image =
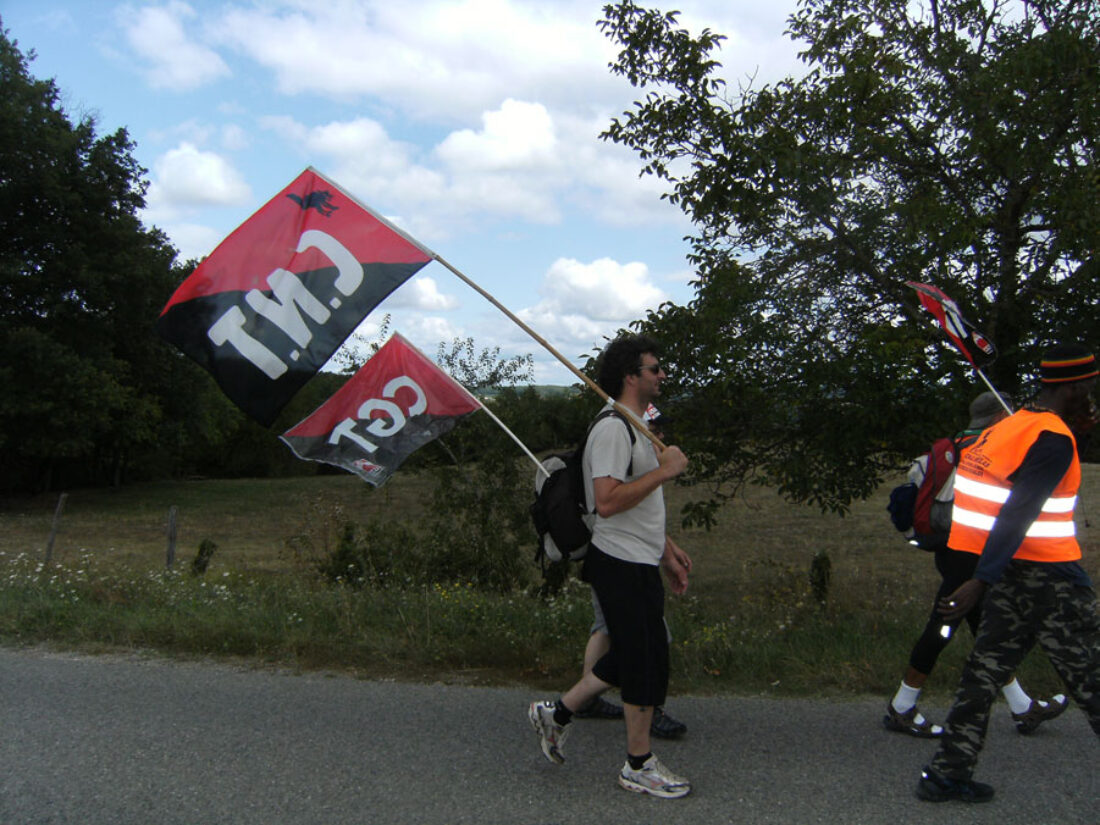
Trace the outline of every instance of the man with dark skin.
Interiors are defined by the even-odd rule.
[[[939,610],[948,622],[965,615],[983,598],[983,614],[974,648],[967,662],[936,754],[923,771],[915,793],[924,801],[986,802],[993,798],[993,787],[971,779],[987,729],[991,705],[999,689],[1038,642],[1100,738],[1100,615],[1092,582],[1079,562],[1081,556],[1073,518],[1081,476],[1076,434],[1095,426],[1097,415],[1091,397],[1100,374],[1094,355],[1084,347],[1063,344],[1046,351],[1040,364],[1041,389],[1032,403],[989,429],[964,454],[957,470],[949,546],[981,555],[973,576],[939,602]]]
[[[934,738],[943,734],[942,726],[934,724],[921,714],[916,702],[939,656],[953,638],[961,620],[948,621],[939,613],[940,598],[953,592],[965,581],[972,578],[979,560],[978,553],[960,551],[950,548],[945,533],[941,541],[938,535],[929,538],[921,547],[933,550],[936,568],[942,580],[927,623],[911,652],[907,669],[893,699],[888,703],[883,722],[887,729],[917,737]],[[1030,734],[1042,724],[1059,716],[1068,705],[1069,699],[1060,693],[1047,700],[1031,698],[1017,679],[1013,678],[1001,689],[1019,733]],[[958,456],[978,440],[983,431],[1010,415],[1009,399],[988,391],[976,397],[970,406],[970,419],[967,428],[953,437],[953,449]],[[972,633],[976,638],[981,618],[981,605],[979,601],[964,617]],[[927,459],[923,466],[914,461],[922,477],[927,468]]]

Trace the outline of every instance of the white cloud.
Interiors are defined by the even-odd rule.
[[[434,361],[440,342],[450,343],[454,338],[466,337],[462,327],[455,325],[452,320],[407,309],[393,307],[391,299],[364,319],[327,363],[325,369],[333,370],[346,367],[346,362],[351,361],[361,365],[366,361],[371,348],[384,343],[393,333],[399,333]]]
[[[180,246],[205,255],[233,226],[202,230],[200,206],[250,203],[252,194],[238,170],[269,163],[313,165],[340,185],[429,245],[459,236],[493,238],[537,237],[550,265],[539,295],[519,298],[520,315],[570,357],[576,357],[682,288],[684,275],[659,254],[623,244],[629,227],[654,227],[653,237],[686,235],[691,230],[681,211],[659,198],[669,184],[637,176],[642,163],[633,151],[598,139],[599,133],[641,93],[606,69],[616,49],[596,28],[601,6],[584,0],[423,0],[406,4],[369,0],[267,0],[251,3],[158,1],[129,12],[122,25],[128,41],[158,87],[187,90],[229,74],[221,55],[233,58],[234,83],[216,87],[227,99],[205,97],[200,108],[186,108],[199,96],[180,97],[180,125],[152,134],[170,150],[154,161],[148,211]],[[681,22],[696,33],[705,25],[730,37],[717,56],[732,87],[758,72],[758,84],[798,71],[793,46],[782,38],[786,4],[763,6],[743,0],[686,0]],[[427,345],[463,334],[461,323],[470,323],[471,333],[521,353],[540,349],[521,330],[500,319],[469,321],[470,311],[429,278],[416,278],[386,302],[399,313],[404,333]],[[653,254],[660,276],[642,263],[617,263]],[[249,162],[235,162],[235,154],[247,149]]]
[[[636,262],[623,264],[607,258],[585,263],[572,259],[562,258],[554,262],[547,271],[540,291],[542,298],[537,304],[518,311],[516,315],[574,365],[579,365],[586,355],[602,347],[606,339],[668,298],[666,293],[654,284],[647,265]],[[501,345],[505,354],[533,353],[536,363],[536,381],[571,382],[576,380],[568,370],[517,326],[490,321],[479,326],[476,332]]]
[[[447,200],[449,204],[463,204],[462,212],[514,217],[541,224],[557,222],[562,216],[556,201],[557,193],[570,183],[551,115],[543,105],[508,99],[497,109],[481,114],[482,128],[478,131],[463,129],[452,132],[436,147],[434,154],[443,165],[449,181]]]
[[[449,343],[456,338],[462,338],[467,337],[462,326],[456,325],[452,320],[436,316],[424,315],[422,316],[409,316],[403,319],[404,324],[401,328],[403,334],[427,355],[434,359],[439,343]]]
[[[356,173],[376,179],[392,180],[414,170],[415,166],[410,156],[412,149],[410,145],[391,139],[379,122],[365,118],[359,118],[346,122],[334,122],[313,128],[306,134],[304,143],[308,151],[334,157],[346,168],[354,169]]]
[[[177,260],[181,262],[193,259],[201,259],[210,254],[224,238],[223,233],[210,227],[192,223],[174,221],[170,220],[162,225],[151,219],[154,213],[147,213],[143,217],[146,222],[156,225],[168,234],[171,239],[172,244],[178,251]]]
[[[454,320],[417,311],[398,308],[394,310],[378,308],[357,328],[356,333],[363,336],[368,340],[382,343],[378,340],[384,320],[388,317],[388,334],[399,332],[426,355],[434,360],[439,343],[449,343],[456,338],[465,337],[466,333],[461,325],[456,324]]]
[[[519,311],[515,314],[575,366],[579,366],[587,355],[601,348],[608,337],[660,304],[668,296],[654,282],[647,266],[637,262],[623,264],[610,259],[599,259],[589,263],[563,258],[554,262],[547,271],[540,291],[544,297],[535,305]],[[534,355],[536,380],[554,383],[571,383],[577,380],[572,373],[520,327],[491,307],[482,307],[468,326],[452,314],[440,315],[434,313],[456,309],[452,303],[434,310],[430,301],[416,305],[402,294],[419,281],[433,280],[419,276],[399,290],[360,327],[358,332],[373,340],[385,316],[390,315],[390,329],[401,332],[432,358],[438,343],[473,336],[479,346],[500,346],[502,357],[529,354]],[[437,288],[433,281],[424,291],[431,297]]]
[[[275,2],[249,8],[230,7],[210,29],[220,42],[272,71],[279,89],[286,94],[312,93],[339,100],[372,97],[408,113],[435,118],[466,116],[485,110],[509,96],[530,98],[537,89],[547,103],[571,101],[582,87],[589,99],[606,95],[622,85],[609,77],[605,67],[613,51],[594,25],[598,7],[587,4],[524,2],[513,0],[437,0],[405,4],[366,0],[331,0],[325,3]]]
[[[147,200],[150,209],[163,210],[220,205],[241,205],[249,202],[252,196],[250,188],[240,173],[225,158],[215,153],[202,151],[190,143],[184,142],[161,156],[154,162],[153,177],[149,188]]]
[[[129,46],[145,63],[148,80],[153,87],[182,91],[195,89],[230,73],[228,66],[217,53],[207,46],[190,38],[185,28],[185,21],[196,18],[196,12],[187,4],[178,0],[173,0],[162,7],[146,6],[135,12],[132,7],[124,7],[119,13],[119,19]]]
[[[595,121],[565,116],[560,136],[554,114],[541,104],[508,99],[498,108],[480,114],[480,129],[459,129],[446,134],[432,150],[392,138],[378,120],[362,117],[310,127],[288,116],[267,116],[260,123],[298,149],[314,165],[375,208],[396,209],[410,217],[405,229],[428,243],[447,238],[487,221],[520,220],[541,226],[559,223],[567,210],[589,213],[614,226],[632,226],[683,221],[680,211],[659,200],[665,185],[650,178],[638,179],[639,164],[632,152],[597,140]]]
[[[414,118],[438,121],[469,119],[509,98],[538,101],[549,108],[585,115],[618,113],[637,96],[626,80],[608,72],[619,48],[596,28],[602,5],[581,0],[424,0],[405,4],[377,0],[270,0],[250,6],[227,6],[211,14],[207,30],[212,41],[271,72],[276,88],[285,95],[318,95],[341,102],[372,99]],[[761,4],[747,0],[689,0],[675,5],[685,10],[679,22],[695,34],[706,26],[728,37],[715,56],[723,65],[719,72],[735,87],[751,76],[770,82],[801,70],[794,45],[783,36],[790,3]]]
[[[440,174],[418,164],[413,156],[417,150],[413,145],[391,139],[381,124],[368,118],[358,118],[348,121],[334,121],[324,125],[309,127],[287,116],[269,116],[261,119],[261,126],[276,133],[303,152],[314,164],[344,187],[356,193],[368,193],[371,200],[382,199],[400,204],[408,202],[410,192],[427,200],[437,195],[443,187]]]
[[[429,276],[419,275],[403,285],[386,301],[386,306],[394,308],[401,307],[434,312],[452,310],[458,308],[459,302],[455,296],[441,293],[435,280]]]
[[[439,144],[435,152],[452,169],[472,172],[528,169],[555,165],[556,139],[553,122],[545,106],[541,104],[506,99],[499,109],[483,113],[481,117],[483,125],[481,132],[465,129],[453,132]]]
[[[681,211],[660,197],[670,188],[669,184],[650,175],[639,176],[643,164],[634,151],[597,138],[609,121],[604,117],[582,118],[563,116],[559,121],[564,144],[568,147],[564,152],[571,160],[569,167],[572,178],[568,194],[574,206],[610,225],[624,227],[685,222]]]
[[[643,316],[646,309],[655,308],[668,296],[652,283],[648,268],[644,263],[636,262],[622,264],[608,258],[599,259],[588,264],[569,258],[562,258],[554,262],[547,273],[540,291],[544,298],[532,311],[547,311],[563,317],[581,316],[599,322],[626,322]]]
[[[426,241],[458,233],[477,215],[517,217],[541,223],[556,220],[560,214],[554,202],[554,191],[565,183],[542,173],[500,172],[466,167],[454,153],[455,168],[430,155],[420,160],[422,153],[414,145],[392,139],[378,122],[364,117],[310,128],[287,117],[268,117],[262,122],[298,147],[326,174],[374,208],[395,207],[413,218],[402,227]],[[478,136],[472,134],[460,151],[471,153]],[[450,152],[459,152],[452,142]]]

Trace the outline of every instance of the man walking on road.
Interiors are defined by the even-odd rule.
[[[915,793],[921,800],[983,802],[993,799],[994,788],[971,778],[985,738],[992,703],[1000,686],[1014,673],[1034,644],[1039,643],[1098,736],[1100,732],[1100,618],[1093,584],[1079,562],[1081,551],[1075,536],[1074,513],[1082,473],[1072,426],[1084,431],[1096,423],[1096,411],[1090,400],[1099,373],[1094,355],[1081,346],[1055,346],[1044,355],[1040,365],[1041,389],[1034,402],[987,430],[964,455],[957,471],[949,546],[981,555],[973,577],[940,601],[940,611],[948,622],[965,615],[984,597],[983,613],[975,646],[965,666],[937,753],[923,772]]]
[[[584,672],[589,672],[597,661],[605,655],[611,646],[602,609],[594,592],[592,596],[594,619],[584,653]],[[663,739],[677,739],[687,733],[687,726],[667,712],[662,706],[655,706],[653,713],[651,736]],[[587,706],[574,712],[574,718],[620,719],[624,716],[622,707],[606,700],[603,696],[598,696]],[[667,416],[658,413],[655,417],[648,418],[648,427],[653,434],[664,443],[668,440]],[[652,413],[656,408],[651,406],[646,413]],[[690,573],[690,561],[686,570]]]
[[[654,708],[664,703],[669,677],[669,651],[664,615],[664,591],[658,567],[663,567],[675,592],[686,590],[690,559],[666,535],[662,484],[686,470],[687,459],[679,448],[671,446],[658,453],[647,438],[633,438],[621,416],[605,416],[595,423],[588,438],[583,463],[588,503],[595,506],[596,518],[581,577],[592,585],[605,617],[611,649],[557,701],[533,702],[528,716],[538,735],[543,755],[556,764],[564,763],[563,745],[573,714],[612,686],[620,687],[627,733],[627,758],[617,780],[624,789],[666,798],[684,797],[692,789],[688,780],[671,772],[650,751],[650,737]],[[641,422],[648,405],[657,399],[665,375],[659,363],[657,343],[643,336],[625,335],[611,342],[602,353],[599,370],[599,386]]]
[[[951,502],[946,502],[947,521],[943,532],[933,520],[934,534],[921,537],[919,546],[935,553],[935,566],[942,580],[933,604],[933,609],[924,629],[911,651],[908,667],[883,720],[886,729],[924,738],[934,738],[942,735],[944,729],[924,718],[915,704],[940,655],[954,636],[964,617],[973,636],[977,637],[981,614],[980,602],[965,616],[947,622],[939,611],[939,602],[973,576],[979,559],[978,553],[955,550],[947,544],[950,521]],[[1041,724],[1059,716],[1068,705],[1069,699],[1061,693],[1048,700],[1030,698],[1016,678],[1012,679],[1001,689],[1019,733],[1033,733]],[[970,418],[967,428],[950,440],[956,463],[960,455],[977,440],[985,429],[1010,415],[1004,405],[1011,400],[988,391],[976,397],[970,406]],[[933,478],[932,458],[921,457],[913,465],[923,478],[926,472]],[[942,490],[936,492],[935,508],[946,498]],[[953,478],[949,477],[945,487],[953,493]],[[911,481],[915,471],[910,469]]]

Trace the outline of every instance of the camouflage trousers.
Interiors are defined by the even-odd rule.
[[[1065,684],[1067,692],[1085,712],[1094,731],[1100,736],[1100,618],[1095,591],[1059,576],[1043,563],[1012,561],[999,582],[989,589],[975,645],[966,663],[952,708],[945,723],[945,731],[930,767],[943,777],[963,780],[970,779],[984,742],[993,701],[1037,642]]]

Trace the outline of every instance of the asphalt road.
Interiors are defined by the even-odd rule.
[[[686,823],[764,823],[1080,825],[1100,824],[1100,744],[1076,707],[1029,738],[1016,734],[1003,703],[995,711],[978,777],[996,786],[997,799],[984,805],[918,803],[912,795],[920,767],[934,751],[930,743],[885,731],[880,724],[883,698],[844,702],[734,698],[677,697],[668,705],[691,729],[681,742],[656,742],[660,758],[693,781],[694,794],[679,801],[629,795],[614,783],[625,749],[621,722],[576,721],[566,748],[568,763],[561,768],[544,761],[525,715],[531,691],[363,681],[341,676],[307,675],[140,657],[90,657],[33,650],[0,649],[0,825],[214,825],[341,825],[355,823],[499,823],[511,825]],[[942,719],[944,708],[928,707],[929,715]]]

